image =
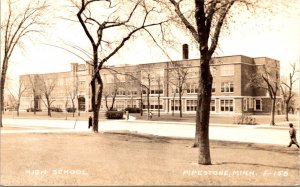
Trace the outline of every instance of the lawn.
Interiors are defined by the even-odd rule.
[[[183,114],[183,117],[180,117],[178,113],[175,113],[174,116],[172,114],[168,114],[162,113],[159,118],[157,113],[154,113],[152,119],[150,120],[157,121],[168,121],[187,122],[194,123],[196,118],[195,114]],[[223,124],[233,124],[235,121],[235,116],[233,115],[219,114],[211,114],[210,117],[210,123]],[[251,115],[252,118],[255,118],[255,122],[258,124],[268,124],[270,123],[271,115]],[[285,121],[285,115],[275,115],[275,123],[279,123],[276,125],[280,125],[284,124],[286,125],[290,122]],[[142,117],[140,114],[129,114],[133,116],[138,120],[147,120],[147,114],[145,111]],[[298,121],[298,116],[296,115],[289,115],[289,120],[292,121]]]
[[[20,112],[20,116],[16,116],[16,111],[9,111],[4,114],[4,118],[13,118],[18,119],[16,118],[25,119],[23,118],[32,119],[57,119],[66,120],[66,112],[51,112],[52,117],[47,116],[47,112],[43,111],[44,112],[36,112],[36,115],[33,114],[33,112]],[[163,112],[159,118],[157,113],[154,113],[153,116],[152,121],[168,121],[185,122],[194,123],[196,118],[195,114],[183,114],[183,117],[179,117],[179,113],[175,113],[172,117],[172,113],[168,114],[164,113]],[[233,124],[236,118],[232,115],[212,114],[210,116],[210,123],[223,124]],[[88,120],[88,117],[93,114],[90,112],[82,112],[78,115],[76,111],[74,118],[72,113],[67,113],[67,120]],[[255,122],[258,124],[269,124],[271,116],[269,115],[252,115],[251,117],[255,118]],[[275,115],[275,122],[277,126],[288,126],[289,122],[285,121],[285,115]],[[140,114],[133,113],[129,114],[134,117],[138,120],[147,120],[147,112],[144,112],[144,116],[140,116]],[[298,116],[290,114],[289,117],[290,121],[295,122],[293,121],[298,121]],[[99,118],[101,120],[106,120],[105,113],[100,111]]]
[[[294,147],[290,148],[282,146],[259,144],[216,141],[211,141],[211,154],[213,165],[204,166],[197,164],[198,148],[190,148],[194,140],[186,139],[178,139],[136,134],[125,132],[105,133],[51,133],[39,134],[35,133],[23,134],[1,134],[1,185],[293,185],[300,184],[299,175],[299,149]]]

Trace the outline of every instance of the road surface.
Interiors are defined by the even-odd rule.
[[[215,140],[237,141],[241,142],[260,143],[283,145],[288,145],[289,141],[288,127],[271,127],[260,125],[256,125],[252,126],[248,125],[223,125],[213,124],[210,125],[209,134],[210,139]],[[99,122],[99,132],[116,131],[131,131],[139,133],[148,134],[171,137],[193,138],[195,134],[195,126],[193,123],[175,122],[142,121],[136,120],[105,120]],[[9,127],[24,127],[27,129],[17,130],[1,130],[1,134],[12,133],[45,133],[56,132],[54,133],[63,132],[91,132],[91,129],[88,129],[88,125],[87,121],[56,120],[26,119],[3,119],[3,124]],[[297,137],[299,134],[297,130]]]

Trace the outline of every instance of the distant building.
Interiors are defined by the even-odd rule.
[[[178,68],[182,68],[186,75],[186,80],[183,82],[182,109],[184,113],[195,113],[197,106],[199,59],[184,59],[179,61],[133,65],[113,66],[107,67],[100,72],[104,83],[104,87],[101,108],[102,111],[107,110],[112,103],[115,94],[115,100],[113,108],[121,110],[127,107],[133,107],[140,108],[142,103],[142,109],[147,109],[147,91],[146,87],[150,86],[150,110],[154,112],[160,110],[160,112],[179,112],[179,104],[178,85],[180,81],[178,78]],[[212,97],[210,110],[212,114],[239,114],[244,113],[255,114],[270,113],[271,104],[271,100],[266,90],[252,87],[250,83],[251,76],[257,72],[262,67],[267,64],[275,64],[277,68],[274,71],[280,72],[279,61],[265,57],[259,58],[251,58],[241,55],[234,56],[214,57],[210,67],[213,77]],[[67,98],[70,100],[70,89],[76,96],[75,107],[81,111],[88,111],[92,108],[90,102],[91,98],[90,83],[92,72],[91,66],[88,63],[84,64],[71,63],[71,71],[67,72],[44,74],[24,75],[20,76],[21,80],[25,81],[29,88],[32,84],[30,83],[29,76],[38,88],[39,77],[45,77],[47,81],[54,80],[55,84],[52,94],[53,100],[52,106],[64,109],[72,106],[70,101],[66,104]],[[32,90],[28,89],[22,98],[20,110],[24,110],[27,108],[34,107],[46,110],[43,97],[40,91],[36,91],[34,96]],[[188,55],[184,53],[184,57],[187,58]]]

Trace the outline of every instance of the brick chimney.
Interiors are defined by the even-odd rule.
[[[182,48],[183,52],[183,59],[188,59],[189,57],[189,55],[188,44],[183,44]]]

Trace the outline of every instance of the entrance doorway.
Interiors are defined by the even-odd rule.
[[[81,95],[78,99],[78,105],[79,111],[85,111],[85,98],[82,96]]]

